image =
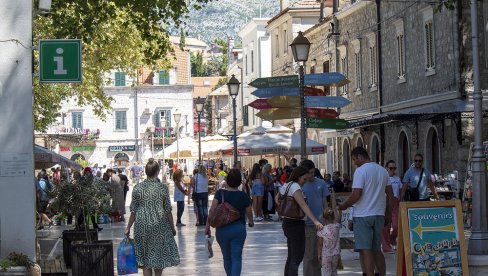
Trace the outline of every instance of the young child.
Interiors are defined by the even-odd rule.
[[[325,225],[323,229],[317,232],[318,237],[320,237],[317,249],[318,250],[319,262],[321,259],[322,267],[322,276],[329,276],[338,275],[337,270],[340,257],[340,242],[339,231],[341,227],[341,218],[342,214],[340,210],[337,214],[331,208],[327,208],[323,214]]]

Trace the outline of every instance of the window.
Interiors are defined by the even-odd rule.
[[[123,72],[115,72],[115,86],[126,86],[126,74]]]
[[[76,128],[81,129],[83,128],[83,112],[72,112],[72,128]]]
[[[377,74],[376,59],[376,47],[374,46],[370,46],[369,51],[369,60],[370,74],[370,78],[369,83],[370,87],[376,87]]]
[[[243,125],[245,126],[249,126],[249,111],[248,107],[249,107],[248,105],[244,105],[242,111],[243,109],[243,115],[242,113],[243,121]]]
[[[279,57],[279,36],[277,35],[275,35],[275,57]]]
[[[127,112],[125,111],[115,111],[115,129],[118,130],[127,130]]]
[[[361,71],[361,56],[360,52],[356,53],[355,54],[355,74],[356,86],[356,90],[359,91],[361,90],[361,83],[362,81],[361,76],[362,72]]]
[[[397,45],[397,75],[399,79],[401,79],[405,78],[405,65],[404,46],[404,35],[402,34],[398,34],[396,39]]]
[[[433,9],[431,6],[427,6],[421,11],[423,16],[424,32],[424,44],[426,75],[427,76],[435,74],[435,60],[434,29],[433,22],[434,24],[433,13]]]
[[[435,69],[435,65],[434,46],[434,39],[433,26],[433,22],[431,21],[427,21],[424,26],[425,30],[425,41],[426,61],[426,70],[430,70]]]
[[[159,73],[159,84],[162,85],[169,85],[169,72],[168,72],[165,70],[160,70]]]
[[[342,74],[347,78],[347,56],[344,56],[340,58],[340,69]],[[348,90],[348,86],[347,84],[343,86],[342,86],[340,90],[342,94],[347,94]]]
[[[247,77],[248,73],[248,57],[246,53],[245,58],[245,74]]]
[[[289,45],[288,41],[287,30],[283,30],[283,41],[284,39],[283,48],[283,53],[286,54],[287,54]]]
[[[254,71],[254,54],[252,50],[251,52],[251,73],[255,72]]]

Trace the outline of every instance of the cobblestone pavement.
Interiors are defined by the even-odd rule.
[[[205,246],[205,240],[204,227],[196,227],[192,204],[186,204],[182,220],[187,226],[177,228],[176,241],[180,252],[181,262],[179,266],[165,269],[162,275],[225,275],[221,251],[216,241],[213,245],[214,257],[209,259]],[[259,222],[252,228],[248,228],[247,237],[244,248],[242,275],[282,275],[287,253],[286,240],[282,232],[281,223],[277,222]],[[49,230],[37,231],[43,259],[49,259],[62,258],[62,242],[61,235],[66,226],[54,226]],[[124,230],[126,226],[126,221],[109,224],[100,224],[104,228],[99,234],[99,240],[112,240],[114,244],[114,258],[116,258],[117,247],[122,239]],[[339,271],[339,275],[361,275],[360,263],[358,254],[349,249],[343,249],[341,253],[345,269]],[[395,275],[395,254],[386,254],[387,275]],[[176,218],[176,204],[173,202],[173,213]],[[127,198],[129,206],[130,196],[130,191]],[[300,268],[299,275],[303,275]],[[142,275],[141,269],[138,275]],[[212,234],[216,233],[213,228]]]

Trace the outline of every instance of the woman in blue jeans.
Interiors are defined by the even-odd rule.
[[[197,201],[196,201],[198,216],[199,225],[201,226],[206,224],[208,215],[208,184],[209,182],[205,166],[201,165],[198,168],[198,172],[195,177],[195,190],[197,194]]]
[[[254,226],[253,217],[250,199],[246,193],[238,189],[239,185],[241,185],[242,178],[240,171],[236,169],[231,169],[226,178],[226,182],[228,186],[226,189],[220,189],[216,192],[211,208],[216,208],[218,204],[222,202],[222,193],[224,196],[224,201],[230,204],[239,211],[240,215],[239,219],[229,224],[216,228],[216,238],[222,251],[225,271],[228,276],[238,276],[241,274],[242,262],[242,255],[243,247],[246,237],[246,229],[245,225],[247,216],[249,228]],[[207,222],[206,233],[209,237],[211,233],[209,224]]]
[[[302,219],[293,219],[282,217],[283,222],[282,226],[284,234],[287,239],[287,243],[288,253],[284,271],[284,276],[297,276],[299,266],[303,259],[305,251],[305,221]],[[276,200],[279,195],[285,195],[286,192],[288,196],[293,197],[306,216],[312,220],[317,230],[321,230],[323,226],[317,218],[313,215],[306,202],[301,188],[309,178],[314,176],[309,174],[308,170],[302,167],[296,167],[292,172],[286,183],[281,187],[279,193],[276,197]]]

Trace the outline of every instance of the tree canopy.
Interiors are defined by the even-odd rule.
[[[135,73],[137,68],[147,65],[157,68],[162,68],[169,65],[168,61],[172,48],[167,31],[168,26],[178,26],[182,23],[190,8],[199,9],[208,2],[213,0],[140,0],[136,1],[126,0],[74,0],[70,1],[53,1],[51,11],[48,15],[35,17],[33,28],[33,42],[36,46],[39,39],[82,39],[83,71],[83,82],[78,84],[40,84],[38,78],[34,78],[34,109],[35,130],[42,131],[55,121],[59,114],[62,102],[75,96],[79,105],[90,105],[98,117],[104,119],[110,110],[111,98],[104,93],[105,75],[114,69],[126,72],[130,75]]]

